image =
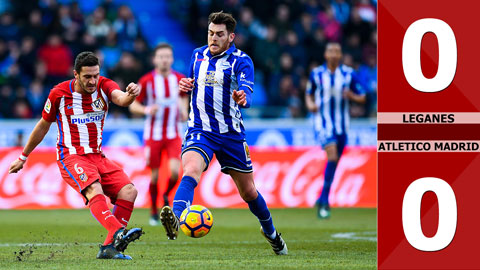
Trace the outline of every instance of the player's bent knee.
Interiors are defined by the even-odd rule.
[[[119,198],[117,199],[122,199],[130,201],[134,201],[136,199],[138,192],[136,188],[133,184],[127,184],[129,185],[125,185],[119,192],[117,197]]]
[[[196,179],[199,179],[203,171],[203,170],[200,165],[201,164],[196,164],[192,162],[186,163],[183,169],[184,172],[184,176],[190,176]]]
[[[258,195],[257,191],[255,187],[250,187],[245,190],[241,191],[240,194],[242,198],[245,202],[252,201],[256,199]]]
[[[87,199],[89,200],[95,196],[99,194],[104,194],[103,191],[101,184],[97,180],[84,189],[82,192]]]

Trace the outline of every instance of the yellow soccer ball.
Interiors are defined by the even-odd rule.
[[[185,209],[182,213],[180,217],[180,227],[183,232],[188,236],[196,238],[202,237],[209,233],[213,225],[213,217],[210,211],[206,207],[199,205],[192,205]]]

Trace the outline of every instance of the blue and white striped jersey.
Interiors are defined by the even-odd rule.
[[[238,104],[233,100],[232,96],[233,90],[241,90],[253,92],[254,80],[254,70],[253,63],[250,57],[232,44],[228,50],[218,55],[212,56],[207,46],[195,49],[192,56],[188,76],[190,78],[194,78],[194,86],[190,105],[191,109],[188,124],[189,129],[198,129],[222,135],[226,135],[243,138],[245,136],[242,115]]]
[[[352,68],[345,65],[339,66],[333,73],[327,68],[326,64],[314,68],[310,74],[307,86],[306,93],[310,95],[314,95],[315,101],[319,109],[314,115],[315,130],[324,138],[329,138],[336,134],[339,135],[346,134],[349,126],[349,101],[343,96],[343,92],[348,89],[352,90],[355,94],[364,94],[364,89],[358,81]]]

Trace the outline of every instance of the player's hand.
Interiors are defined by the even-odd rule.
[[[153,105],[147,106],[145,107],[145,111],[144,111],[146,115],[155,115],[158,110],[158,105],[154,104]]]
[[[307,103],[306,106],[308,111],[313,112],[311,113],[316,113],[318,110],[318,108],[316,104],[311,104]]]
[[[9,171],[9,174],[14,173],[16,173],[22,169],[26,161],[25,161],[18,159],[11,163],[8,173]]]
[[[194,79],[192,78],[182,78],[179,83],[179,90],[184,92],[188,92],[193,90],[194,84]]]
[[[237,91],[238,90],[233,90],[232,98],[234,99],[234,100],[238,105],[245,106],[247,102],[246,99],[246,94],[243,90]]]
[[[126,91],[129,96],[137,97],[140,93],[141,90],[139,85],[136,84],[132,82],[126,87]]]
[[[343,97],[347,99],[353,100],[354,99],[354,95],[356,95],[349,89],[347,89],[343,91]]]

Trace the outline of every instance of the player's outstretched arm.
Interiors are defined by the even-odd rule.
[[[16,160],[12,162],[9,169],[9,173],[16,173],[22,169],[27,157],[36,147],[43,139],[49,130],[51,123],[41,118],[36,125],[31,134],[24,148],[21,156]]]
[[[140,93],[140,86],[132,82],[126,87],[126,91],[124,92],[120,90],[113,90],[111,94],[112,96],[112,102],[119,106],[126,107],[133,103],[135,99]]]
[[[139,102],[135,100],[129,107],[130,112],[134,114],[143,115],[155,115],[155,114],[158,110],[158,106],[155,104],[149,106],[145,106]]]
[[[355,93],[351,90],[348,89],[344,91],[344,96],[349,99],[357,103],[364,104],[366,101],[366,95],[364,94],[357,94]]]

